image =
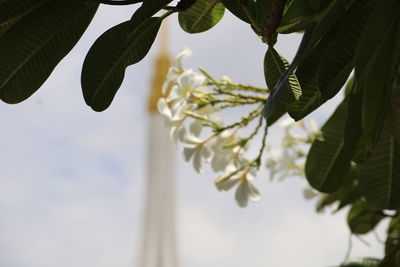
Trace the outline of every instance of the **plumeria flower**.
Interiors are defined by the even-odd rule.
[[[169,95],[167,99],[168,102],[175,101],[187,101],[191,93],[196,90],[204,84],[206,78],[197,73],[192,71],[193,70],[187,70],[182,73],[182,74],[178,76],[176,80],[176,84],[172,87]]]
[[[236,162],[242,156],[238,154],[243,151],[239,149],[239,146],[231,147],[226,147],[237,142],[239,138],[235,130],[233,132],[226,130],[218,135],[216,138],[214,138],[210,146],[213,152],[213,156],[211,162],[211,166],[213,170],[217,172],[225,170],[228,164],[232,162]]]
[[[204,120],[210,120],[217,124],[222,124],[222,120],[220,116],[219,115],[219,109],[215,107],[210,105],[207,105],[199,109],[193,110],[195,114],[204,118]],[[190,123],[189,127],[189,132],[196,136],[199,136],[203,128],[203,126],[204,122],[200,119],[195,119]]]
[[[171,110],[168,105],[165,98],[160,98],[157,103],[157,107],[159,112],[162,114],[165,119],[165,123],[166,125],[170,130],[170,136],[172,140],[176,143],[183,140],[184,135],[186,131],[184,127],[183,128],[183,123],[186,118],[186,115],[185,115],[181,112],[177,110]]]
[[[167,75],[166,80],[163,85],[162,90],[163,95],[165,95],[170,84],[177,79],[177,77],[185,71],[185,70],[182,65],[182,60],[183,58],[191,55],[192,53],[190,49],[186,47],[184,47],[184,48],[175,58],[172,63],[171,67],[170,67]]]
[[[186,133],[184,139],[184,156],[186,161],[190,161],[193,157],[193,164],[194,168],[198,173],[202,173],[203,170],[202,165],[203,162],[209,162],[211,159],[212,154],[208,146],[207,147],[207,142],[211,137],[208,138],[204,140],[202,140],[195,136],[190,134],[191,133]]]
[[[276,149],[267,148],[268,152],[268,158],[266,162],[266,166],[270,172],[270,179],[273,180],[277,175],[277,179],[280,180],[290,176],[300,176],[304,175],[304,167],[303,163],[299,162],[297,156],[292,153],[287,148],[278,150]]]
[[[260,200],[260,194],[258,190],[251,182],[255,179],[256,171],[257,171],[256,167],[250,165],[240,168],[238,168],[232,164],[227,166],[226,171],[227,174],[216,179],[215,183],[218,190],[223,191],[228,191],[237,184],[235,195],[235,199],[240,207],[246,207],[249,201],[256,202]]]

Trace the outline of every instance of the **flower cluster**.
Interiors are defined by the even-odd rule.
[[[281,180],[286,177],[298,176],[299,177],[305,177],[304,171],[306,152],[311,144],[317,139],[321,139],[322,137],[321,133],[314,119],[312,119],[306,122],[302,121],[295,122],[293,119],[289,118],[280,123],[284,130],[284,135],[280,148],[275,148],[267,147],[268,158],[265,166],[270,170],[270,179],[277,179]],[[304,189],[303,193],[305,198],[308,199],[312,198],[320,194],[309,186]]]
[[[264,143],[267,131],[262,112],[269,92],[268,89],[233,83],[228,77],[224,76],[218,81],[203,69],[199,68],[199,72],[183,68],[182,59],[191,54],[190,50],[184,49],[173,61],[162,89],[164,97],[159,99],[157,106],[159,111],[163,116],[170,133],[171,138],[176,144],[181,143],[185,160],[192,163],[195,170],[201,174],[204,163],[209,163],[213,171],[223,173],[214,181],[218,190],[225,191],[236,188],[235,198],[240,207],[248,206],[249,201],[257,202],[260,198],[259,192],[253,183],[261,163],[263,151],[268,149],[269,155],[266,166],[271,170],[271,177],[276,176],[297,175],[303,172],[299,159],[304,155],[299,145],[309,142],[319,134],[314,121],[310,125],[310,129],[301,123],[292,123],[285,122],[285,137],[283,141],[284,148],[283,153],[276,153]],[[233,123],[226,125],[221,117],[221,111],[238,106],[249,106],[249,113]],[[261,147],[257,156],[250,160],[247,154],[249,140],[258,135],[263,135]],[[241,128],[252,128],[249,135],[244,137],[239,134]],[[296,135],[293,131],[294,124],[303,130],[306,135]],[[259,129],[264,129],[263,134]],[[209,131],[204,131],[205,127]]]

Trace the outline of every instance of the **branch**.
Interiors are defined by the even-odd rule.
[[[144,1],[142,0],[91,0],[97,2],[101,4],[112,5],[129,5],[139,3]]]

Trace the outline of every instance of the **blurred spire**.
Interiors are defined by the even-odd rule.
[[[160,33],[158,37],[159,45],[159,49],[157,57],[155,61],[155,65],[152,80],[152,88],[150,94],[149,102],[148,106],[150,112],[157,112],[157,101],[162,95],[161,89],[164,82],[166,78],[170,64],[169,49],[169,38],[168,25],[168,21],[169,20],[165,19],[161,27]]]

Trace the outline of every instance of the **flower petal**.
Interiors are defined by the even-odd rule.
[[[157,103],[157,108],[160,113],[170,119],[172,119],[172,113],[167,103],[165,98],[160,98]]]

